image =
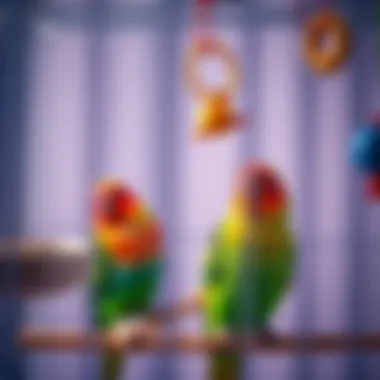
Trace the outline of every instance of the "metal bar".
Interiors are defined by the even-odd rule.
[[[316,158],[316,111],[316,78],[305,63],[301,62],[299,81],[300,88],[299,105],[300,114],[299,125],[298,157],[300,189],[299,194],[300,226],[299,247],[297,247],[297,272],[299,280],[297,286],[299,301],[297,306],[296,321],[299,333],[306,334],[313,330],[315,323],[315,259],[317,254],[316,247],[315,205],[316,195],[316,182],[314,172]],[[302,380],[307,379],[312,380],[314,376],[314,361],[310,353],[311,348],[306,341],[305,345],[299,345],[300,355],[297,359],[296,374],[296,379]]]
[[[364,330],[366,322],[365,317],[366,310],[371,306],[367,304],[366,287],[366,281],[368,274],[368,251],[369,247],[368,234],[368,214],[367,205],[364,199],[363,187],[359,177],[353,169],[349,176],[349,183],[347,187],[349,191],[349,218],[350,224],[348,234],[348,255],[350,262],[350,274],[349,279],[350,283],[349,294],[350,299],[348,312],[349,318],[349,327],[352,333],[358,333]],[[368,34],[355,23],[355,29],[357,36],[357,43],[353,58],[352,73],[352,88],[350,104],[351,114],[350,120],[351,124],[348,128],[348,138],[358,126],[370,117],[370,83],[372,79],[369,74],[370,53],[368,43]],[[348,358],[347,379],[368,379],[368,363],[366,355],[356,349],[351,351]],[[357,16],[367,12],[357,4]]]
[[[247,22],[238,30],[241,30],[241,46],[240,51],[243,82],[242,87],[243,108],[240,112],[243,114],[244,122],[240,143],[240,155],[239,166],[243,165],[248,161],[254,158],[258,159],[260,152],[260,133],[256,115],[258,107],[258,103],[260,87],[259,80],[261,77],[259,62],[261,35],[259,30],[255,30]],[[250,347],[249,332],[253,314],[252,305],[246,300],[253,300],[252,293],[256,294],[260,291],[255,284],[255,278],[250,278],[249,273],[245,273],[249,276],[242,279],[241,304],[243,324],[248,330],[243,338],[241,349],[244,355],[244,367],[241,369],[242,379],[250,379],[250,373],[255,366],[255,358],[250,351]],[[259,4],[246,1],[243,5],[239,6],[245,15],[252,14],[257,10]],[[244,254],[245,263],[243,267],[252,268],[251,261],[255,262],[257,258],[256,252],[248,254]]]
[[[87,38],[86,45],[87,48],[85,60],[86,68],[85,72],[86,88],[85,94],[87,103],[86,116],[86,153],[86,188],[84,193],[85,217],[85,231],[90,231],[90,218],[92,205],[90,201],[90,197],[92,193],[94,184],[100,179],[103,173],[102,170],[104,163],[104,150],[103,143],[106,131],[105,114],[104,106],[105,104],[105,62],[106,58],[105,49],[105,38],[106,32],[104,26],[104,18],[107,13],[107,0],[87,0],[85,3],[87,14],[83,21],[85,29],[85,34]],[[84,374],[82,378],[96,378],[99,365],[97,358],[91,357],[85,357],[83,369]],[[93,327],[94,321],[94,310],[92,284],[89,282],[86,286],[86,296],[89,301],[88,314],[89,325]]]
[[[21,0],[16,0],[8,6],[4,20],[5,24],[1,30],[3,42],[1,62],[0,117],[0,149],[1,153],[0,168],[0,178],[2,190],[0,201],[1,212],[0,233],[4,236],[19,236],[23,231],[23,198],[24,158],[26,135],[26,102],[28,75],[30,25],[27,5]],[[21,380],[25,376],[24,355],[15,345],[15,339],[21,325],[22,313],[22,301],[18,292],[19,286],[17,260],[17,252],[13,252],[13,257],[3,274],[6,285],[12,290],[0,300],[4,303],[0,309],[1,324],[0,331],[1,340],[0,347],[0,375],[8,379]]]
[[[156,74],[159,79],[156,96],[157,118],[156,133],[153,140],[155,144],[155,180],[156,197],[155,201],[158,217],[162,221],[166,234],[166,248],[164,260],[167,264],[166,276],[162,286],[162,297],[166,299],[172,299],[181,283],[180,270],[176,268],[178,261],[175,257],[176,253],[178,230],[180,224],[179,180],[181,156],[180,148],[180,131],[177,114],[179,107],[178,79],[180,76],[178,67],[180,66],[179,36],[173,25],[164,18],[158,24],[159,41],[160,47],[157,51],[158,68]],[[156,378],[172,380],[177,379],[175,360],[171,352],[164,351],[158,358]],[[180,17],[183,7],[179,8],[180,2],[176,0],[166,0],[161,2],[160,11],[169,15],[173,12]],[[171,328],[176,328],[175,324]]]
[[[105,130],[105,120],[104,99],[105,93],[104,89],[105,83],[105,39],[106,33],[104,29],[103,18],[107,11],[106,1],[102,0],[89,0],[89,17],[87,25],[88,37],[87,66],[87,80],[86,84],[88,90],[86,94],[88,102],[87,116],[88,150],[87,167],[87,172],[89,176],[88,183],[90,190],[94,182],[98,180],[102,172],[102,166],[104,159],[103,145]]]

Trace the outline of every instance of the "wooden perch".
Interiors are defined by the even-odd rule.
[[[143,321],[144,326],[137,331],[131,329],[125,338],[115,340],[115,335],[92,332],[45,330],[47,329],[26,328],[20,334],[18,342],[23,348],[31,350],[88,350],[112,348],[135,351],[163,351],[161,350],[196,352],[210,352],[218,349],[237,350],[244,348],[253,351],[301,351],[316,352],[343,351],[353,349],[380,351],[380,333],[366,334],[357,336],[345,334],[316,335],[310,336],[279,335],[272,341],[266,341],[260,340],[255,337],[245,337],[243,342],[242,337],[221,337],[192,334],[176,336],[165,335],[158,327],[165,323],[172,321],[193,312],[200,310],[202,303],[202,294],[199,292],[171,306],[152,311]]]
[[[227,349],[238,350],[244,348],[254,351],[296,351],[305,350],[312,352],[343,351],[353,349],[380,351],[380,333],[366,334],[357,336],[345,334],[340,334],[305,336],[283,335],[276,336],[274,341],[263,341],[253,337],[245,337],[243,342],[242,337],[220,337],[192,334],[176,336],[169,336],[159,331],[158,326],[199,310],[202,305],[202,294],[199,292],[169,307],[165,307],[152,312],[142,321],[146,325],[138,331],[131,330],[123,340],[116,339],[116,347],[114,338],[108,334],[92,332],[88,333],[77,331],[63,331],[29,328],[24,329],[20,334],[18,342],[24,349],[39,350],[87,350],[111,348],[136,351],[159,351],[163,350],[197,352],[208,352],[219,349]]]
[[[317,352],[338,351],[356,349],[375,351],[380,351],[380,333],[355,336],[342,334],[304,336],[281,335],[275,337],[274,341],[268,342],[261,341],[252,337],[245,341],[248,346],[243,346],[252,351],[300,351]],[[218,349],[234,350],[243,348],[242,340],[237,337],[231,337],[219,338],[211,336],[191,334],[180,336],[167,336],[161,333],[148,336],[134,336],[118,349],[137,351],[158,351],[162,350],[196,352],[208,352]],[[26,329],[20,333],[19,343],[24,349],[45,350],[64,350],[103,349],[109,347],[114,347],[112,342],[104,335],[96,333],[85,333],[77,331],[66,331]]]

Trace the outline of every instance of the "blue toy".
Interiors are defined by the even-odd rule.
[[[355,133],[350,143],[350,153],[351,159],[356,168],[365,176],[367,195],[372,199],[380,199],[380,120],[378,119],[373,122],[359,127]]]
[[[357,169],[366,174],[376,172],[380,172],[380,125],[373,125],[369,124],[359,128],[351,141],[350,150],[351,158]]]

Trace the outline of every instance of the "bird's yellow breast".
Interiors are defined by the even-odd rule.
[[[279,250],[275,248],[282,248],[287,242],[288,238],[288,234],[285,226],[280,225],[270,218],[259,220],[248,220],[243,213],[236,210],[231,210],[229,213],[224,226],[224,233],[228,242],[234,245],[244,242],[248,243],[256,244],[260,247],[275,251]]]

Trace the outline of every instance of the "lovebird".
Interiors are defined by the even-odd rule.
[[[225,215],[213,230],[206,256],[203,284],[204,323],[206,331],[211,334],[224,335],[253,334],[267,342],[275,337],[269,325],[270,319],[284,296],[291,283],[294,263],[295,247],[290,218],[290,199],[282,179],[274,167],[264,162],[254,162],[247,163],[240,171]],[[210,359],[209,380],[234,380],[242,378],[242,355],[238,352],[220,351],[211,354]]]
[[[93,246],[95,255],[92,280],[94,316],[97,328],[117,340],[123,332],[142,318],[150,308],[155,298],[162,270],[163,232],[160,224],[153,213],[140,197],[131,188],[116,180],[106,180],[99,181],[95,188],[93,200],[92,229]],[[125,359],[121,349],[106,349],[103,358],[101,380],[115,380],[120,378],[122,365]]]

